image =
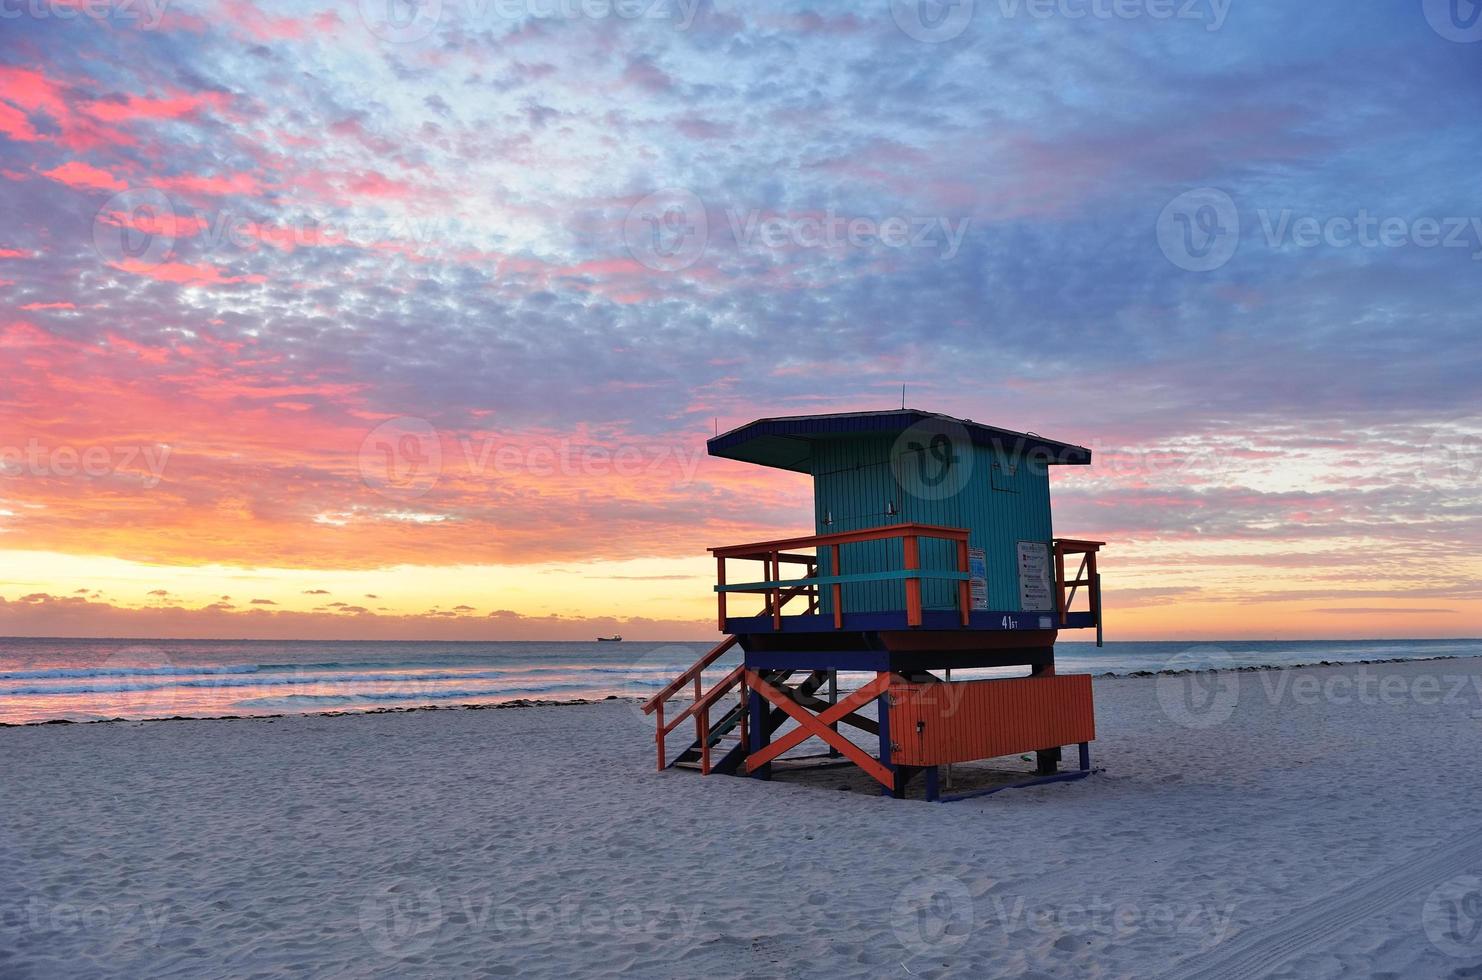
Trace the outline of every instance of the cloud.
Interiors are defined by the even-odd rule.
[[[69,186],[94,190],[122,191],[128,187],[126,183],[104,170],[84,162],[74,160],[43,171],[41,175]]]
[[[257,608],[238,612],[222,601],[198,607],[160,607],[128,609],[80,597],[58,597],[39,592],[10,602],[0,596],[0,635],[142,638],[169,636],[191,639],[211,639],[223,636],[284,640],[348,639],[379,640],[589,640],[592,636],[620,633],[631,639],[681,640],[707,636],[708,624],[638,617],[524,616],[509,610],[499,610],[485,617],[383,614],[355,606],[331,614]]]
[[[243,173],[213,175],[182,174],[150,179],[152,186],[167,191],[214,196],[241,195],[255,195],[262,189],[255,175]]]
[[[1456,609],[1432,607],[1392,607],[1376,606],[1374,607],[1347,607],[1315,608],[1310,611],[1315,613],[1331,615],[1355,615],[1366,616],[1436,614],[1446,614],[1453,615],[1457,613]]]
[[[1475,275],[1482,239],[1465,248],[1368,248],[1267,241],[1261,217],[1469,215],[1476,207],[1464,181],[1482,136],[1454,122],[1482,107],[1474,63],[1430,38],[1412,10],[1253,10],[1210,33],[1197,24],[1112,25],[1059,18],[1008,25],[986,6],[950,51],[911,40],[880,10],[704,8],[689,31],[651,20],[470,24],[448,15],[425,45],[382,45],[331,4],[279,9],[232,2],[211,18],[172,12],[154,31],[58,32],[31,18],[10,22],[0,80],[0,204],[6,215],[0,343],[13,370],[0,390],[5,429],[48,446],[105,447],[118,465],[90,480],[6,480],[6,547],[313,571],[475,563],[590,562],[695,557],[708,545],[808,529],[808,480],[703,457],[708,434],[760,415],[892,407],[905,383],[915,404],[1095,446],[1095,467],[1055,474],[1056,528],[1117,541],[1128,607],[1153,611],[1216,594],[1276,604],[1271,592],[1326,592],[1343,564],[1397,591],[1423,566],[1448,604],[1477,578],[1477,496],[1426,477],[1424,450],[1450,420],[1478,415]],[[1157,216],[1179,193],[1208,185],[1236,201],[1243,232],[1232,260],[1207,274],[1179,269],[1159,247]],[[655,268],[643,233],[703,230],[704,246],[682,269]],[[701,208],[659,228],[629,212],[661,188],[690,192]],[[851,221],[902,221],[923,240],[898,246],[847,238]],[[375,441],[378,425],[409,416],[435,430],[433,446]],[[1162,575],[1213,567],[1225,578],[1197,593],[1170,593]],[[437,470],[429,485],[377,486],[389,450],[392,464]],[[99,206],[124,187],[169,207]],[[1364,64],[1407,65],[1376,87]],[[661,571],[608,580],[682,580]],[[963,233],[948,256],[942,223]]]

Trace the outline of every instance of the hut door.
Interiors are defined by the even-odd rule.
[[[917,523],[958,528],[967,526],[965,500],[973,463],[971,446],[939,433],[901,447],[901,456],[895,461],[899,487],[899,523]],[[949,541],[929,539],[921,542],[922,568],[928,570],[947,571],[957,568],[956,545]],[[955,609],[957,598],[955,583],[928,579],[923,584],[923,606],[928,609]]]

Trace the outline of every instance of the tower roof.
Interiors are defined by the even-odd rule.
[[[941,432],[1012,455],[1031,454],[1050,464],[1086,465],[1092,460],[1090,449],[1045,438],[1033,433],[1022,433],[940,414],[910,409],[794,416],[759,419],[716,436],[707,442],[709,454],[809,474],[814,443],[872,435],[897,436],[918,425],[928,433]]]

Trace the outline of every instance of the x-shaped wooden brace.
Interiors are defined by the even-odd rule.
[[[866,703],[888,691],[890,680],[889,673],[877,673],[876,678],[833,706],[815,716],[796,703],[784,693],[762,679],[755,670],[747,670],[746,675],[748,687],[797,721],[800,727],[791,731],[754,753],[749,754],[746,760],[746,772],[751,773],[807,739],[810,735],[818,737],[851,760],[886,787],[894,787],[894,772],[830,726]]]

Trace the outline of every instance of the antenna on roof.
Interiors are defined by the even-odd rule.
[[[902,386],[902,392],[901,409],[905,411],[906,405],[906,386],[904,383]]]
[[[715,434],[718,438],[718,417],[714,417],[714,424]]]

